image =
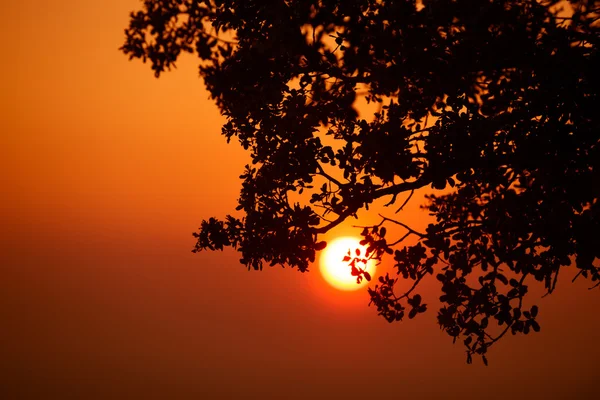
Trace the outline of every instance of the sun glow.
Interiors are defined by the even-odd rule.
[[[338,289],[348,291],[356,290],[364,287],[369,283],[365,278],[357,285],[357,276],[352,276],[350,261],[343,261],[349,250],[352,258],[357,257],[356,249],[360,250],[360,255],[358,258],[365,258],[366,248],[359,244],[359,239],[352,237],[342,237],[330,241],[320,257],[320,270],[325,280],[332,286]],[[373,259],[365,263],[360,262],[356,263],[356,267],[366,270],[373,279],[376,268],[376,263]]]

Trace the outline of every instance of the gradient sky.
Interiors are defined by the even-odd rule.
[[[281,268],[249,273],[233,251],[192,255],[193,233],[203,218],[224,215],[235,207],[242,169],[248,157],[236,144],[227,145],[219,133],[223,120],[204,89],[193,57],[183,58],[176,70],[156,80],[148,65],[130,61],[118,51],[130,11],[139,8],[138,0],[0,2],[0,48],[3,60],[0,66],[0,223],[0,399],[93,398],[370,399],[456,399],[597,398],[600,354],[600,291],[587,291],[588,282],[570,283],[566,271],[556,293],[543,299],[539,290],[528,298],[540,306],[541,333],[504,339],[491,350],[489,368],[479,362],[466,366],[462,343],[454,345],[436,324],[436,298],[440,293],[434,279],[421,290],[431,310],[413,321],[389,324],[369,306],[366,292],[341,292],[328,287],[314,266],[308,274]],[[404,217],[414,225],[425,223],[416,198]],[[350,233],[349,224],[332,235]],[[367,214],[361,222],[371,222]]]

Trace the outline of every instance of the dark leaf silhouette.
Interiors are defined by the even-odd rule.
[[[315,250],[319,251],[325,249],[327,245],[328,244],[324,241],[323,241],[316,243],[314,247],[315,249]]]
[[[507,333],[539,332],[537,305],[528,309],[526,299],[530,284],[542,284],[549,294],[555,289],[561,268],[574,264],[580,276],[600,285],[600,202],[600,126],[598,117],[600,1],[588,0],[555,1],[551,0],[380,0],[274,1],[252,0],[145,0],[142,11],[132,12],[122,51],[130,57],[149,61],[157,76],[173,67],[181,53],[196,53],[200,60],[200,74],[226,120],[221,132],[228,140],[235,139],[250,153],[252,160],[243,173],[237,216],[202,221],[194,251],[236,248],[248,269],[283,263],[305,271],[325,244],[318,238],[378,200],[399,216],[382,216],[381,223],[361,229],[368,255],[346,255],[356,280],[371,279],[356,263],[391,255],[396,276],[382,276],[367,290],[378,313],[390,322],[414,317],[427,309],[416,291],[423,280],[435,274],[441,286],[441,306],[437,318],[441,328],[455,340],[463,338],[469,364],[475,354],[487,365],[486,350]],[[434,221],[422,232],[403,223],[401,211],[419,188],[431,188],[424,207]],[[358,99],[378,106],[373,116],[359,115],[356,109]],[[407,233],[391,240],[385,226],[399,226]],[[399,279],[410,283],[402,294],[396,285]]]

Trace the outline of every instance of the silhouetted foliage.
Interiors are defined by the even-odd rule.
[[[537,307],[524,304],[530,281],[542,281],[548,293],[554,291],[561,268],[574,264],[579,275],[600,284],[600,270],[594,263],[600,256],[598,78],[600,67],[598,50],[600,1],[501,0],[271,0],[144,0],[143,11],[133,12],[122,50],[131,57],[150,61],[157,76],[174,66],[181,52],[196,53],[201,59],[200,74],[227,121],[221,131],[228,140],[235,136],[253,159],[243,174],[238,217],[204,220],[198,233],[195,251],[231,246],[241,251],[241,262],[254,269],[283,263],[305,271],[325,244],[318,237],[380,198],[398,214],[417,188],[447,189],[429,196],[425,208],[436,220],[420,233],[396,218],[383,217],[380,224],[363,228],[362,234],[371,258],[393,257],[396,275],[382,276],[368,292],[379,313],[390,322],[414,317],[427,309],[416,289],[431,274],[441,283],[439,324],[451,337],[465,341],[468,363],[474,354],[484,357],[489,347],[506,333],[538,332]],[[360,98],[380,107],[372,116],[360,116],[355,105]],[[407,235],[391,240],[385,234],[390,223],[403,227]],[[415,282],[407,292],[396,293],[398,280]]]

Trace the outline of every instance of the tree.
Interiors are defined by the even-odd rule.
[[[221,133],[229,140],[235,137],[253,158],[244,172],[237,216],[202,221],[194,251],[235,247],[248,269],[285,263],[304,272],[326,244],[318,237],[379,199],[400,212],[417,188],[433,188],[424,207],[436,221],[419,233],[396,217],[384,216],[380,224],[362,229],[369,258],[393,257],[395,274],[382,276],[368,292],[379,313],[391,323],[427,310],[417,290],[421,281],[431,274],[440,282],[442,292],[438,323],[455,340],[464,340],[469,363],[476,354],[484,358],[489,347],[509,331],[513,334],[539,330],[536,307],[523,303],[531,281],[541,281],[549,294],[555,289],[561,269],[574,264],[580,275],[600,285],[600,268],[593,263],[600,257],[600,169],[598,95],[600,1],[493,0],[145,0],[141,11],[132,12],[122,51],[130,57],[150,61],[157,77],[174,66],[181,53],[196,53],[200,59],[200,73],[226,120]],[[371,117],[360,116],[355,108],[358,97],[380,106]],[[388,239],[385,228],[394,223],[407,229],[404,237]],[[398,278],[415,282],[405,293],[394,292]],[[361,269],[354,270],[357,279],[367,278]],[[335,144],[326,146],[322,137]]]

